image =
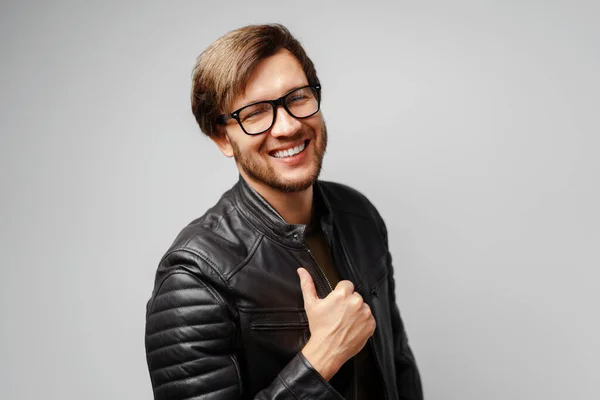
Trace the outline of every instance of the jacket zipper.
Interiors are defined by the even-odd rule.
[[[384,378],[383,374],[375,348],[372,337],[368,338],[368,343],[370,343],[371,349],[379,375],[384,387],[383,389],[384,393],[384,396],[386,400],[388,399],[387,389]],[[341,237],[339,241],[341,246],[343,255],[346,260],[346,262],[351,269],[351,270],[355,271],[351,263],[347,252],[342,240],[341,241]]]
[[[330,292],[334,291],[330,282],[326,276],[323,270],[318,263],[316,259],[312,253],[310,249],[307,248],[307,250],[312,260],[317,267],[318,270],[322,276],[325,280],[328,286]]]

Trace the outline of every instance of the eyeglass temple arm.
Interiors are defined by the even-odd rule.
[[[217,118],[217,124],[225,125],[229,120],[233,119],[235,118],[231,115],[233,114],[223,114],[218,117]]]

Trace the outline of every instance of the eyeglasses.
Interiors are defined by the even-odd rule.
[[[295,89],[276,100],[269,100],[256,102],[245,106],[228,114],[222,114],[217,119],[217,123],[223,125],[232,119],[236,120],[244,132],[249,135],[257,135],[265,132],[271,128],[275,122],[277,106],[281,105],[292,117],[299,119],[307,118],[315,114],[319,111],[320,107],[321,87],[319,83],[315,85],[309,85]]]

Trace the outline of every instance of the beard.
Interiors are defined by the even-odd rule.
[[[317,140],[317,135],[313,130],[312,137],[309,144],[314,144],[315,158],[311,173],[302,179],[296,180],[287,180],[277,174],[272,165],[263,163],[257,155],[242,152],[235,141],[229,139],[234,153],[234,157],[238,165],[249,177],[278,191],[285,193],[292,193],[305,190],[317,181],[320,174],[327,145],[327,130],[324,122],[323,122],[320,140]],[[288,141],[292,142],[298,138],[292,138]]]

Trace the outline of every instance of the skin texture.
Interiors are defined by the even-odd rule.
[[[244,179],[280,212],[289,223],[309,223],[312,201],[312,185],[319,176],[327,144],[327,132],[321,111],[308,118],[297,119],[289,115],[282,107],[278,107],[275,123],[270,130],[259,135],[252,136],[245,134],[235,120],[231,120],[223,129],[222,135],[213,139],[226,157],[234,157],[239,170]],[[309,84],[299,61],[290,53],[284,49],[261,61],[251,75],[243,94],[235,98],[230,112],[253,102],[276,99],[294,89]],[[301,161],[292,163],[273,157],[275,151],[292,147],[309,140]],[[289,221],[285,214],[294,220]]]

